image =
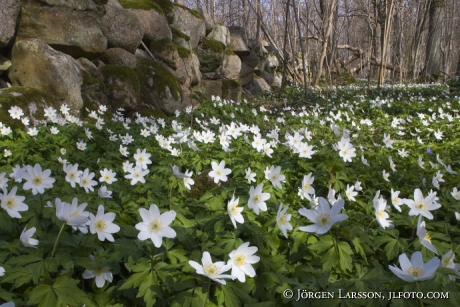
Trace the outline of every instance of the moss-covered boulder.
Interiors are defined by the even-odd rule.
[[[232,26],[228,28],[230,32],[230,43],[227,47],[232,50],[238,55],[241,56],[247,55],[251,52],[248,46],[248,42],[245,30],[245,28],[236,26]]]
[[[134,69],[136,65],[136,56],[131,53],[121,48],[111,48],[106,50],[106,51],[100,58],[105,64],[120,65],[129,67]]]
[[[222,83],[222,98],[225,99],[236,102],[240,102],[241,101],[242,89],[241,83],[237,80],[232,80],[225,79]]]
[[[24,113],[23,118],[27,117],[29,120],[29,127],[33,127],[37,122],[45,120],[44,113],[44,109],[48,107],[53,107],[58,111],[61,105],[50,95],[45,92],[38,89],[28,87],[16,86],[9,88],[0,90],[0,104],[1,108],[0,115],[0,122],[5,125],[13,129],[16,128],[20,128],[24,129],[27,127],[18,119],[12,119],[8,111],[13,106],[20,107]]]
[[[224,99],[231,100],[235,102],[241,102],[242,88],[241,83],[237,80],[226,80],[228,79],[221,80],[217,80],[203,79],[201,83],[201,92],[210,99],[212,95],[213,96],[218,96]]]
[[[150,50],[155,57],[163,62],[173,69],[177,69],[178,63],[180,56],[178,50],[177,45],[173,43],[170,39],[161,39],[163,40],[153,41],[150,45]]]
[[[246,88],[248,91],[254,95],[258,95],[262,94],[266,92],[270,92],[271,91],[271,87],[270,86],[263,78],[256,76],[255,75],[253,81],[249,84],[245,86],[245,90]]]
[[[182,98],[183,94],[179,80],[170,70],[161,63],[151,59],[138,58],[137,61],[136,71],[141,82],[141,102],[145,104],[150,104],[166,113],[166,114],[171,115],[178,109],[182,109],[185,107],[182,103]]]
[[[107,40],[102,32],[100,19],[102,14],[94,3],[90,1],[52,1],[48,0],[48,2],[57,2],[56,6],[44,5],[41,1],[33,0],[23,0],[21,3],[21,11],[19,21],[17,26],[16,41],[25,38],[36,38],[41,40],[55,49],[72,56],[75,58],[81,57],[94,58],[103,53],[107,47]]]
[[[81,94],[81,85],[83,81],[81,70],[76,61],[71,56],[55,50],[40,40],[36,39],[18,40],[13,46],[11,56],[12,65],[8,71],[8,75],[13,85],[18,85],[36,88],[48,93],[61,103],[65,103],[73,110],[80,110],[83,105]]]
[[[212,31],[207,35],[207,39],[218,41],[224,44],[225,47],[229,45],[231,40],[230,36],[230,32],[228,28],[222,25],[216,25],[218,26],[214,27]]]
[[[178,29],[174,28],[175,27],[170,27],[173,37],[172,36],[172,41],[177,45],[190,51],[192,50],[192,46],[190,41],[190,37]]]
[[[173,11],[174,13],[174,19],[171,25],[175,28],[181,31],[190,37],[190,43],[192,48],[196,48],[200,42],[201,38],[206,36],[206,25],[203,16],[196,11],[191,10],[183,6],[178,5],[174,5]]]
[[[189,88],[197,85],[201,82],[202,76],[200,69],[200,63],[198,58],[195,53],[185,52],[188,50],[186,49],[181,50],[184,54],[180,58],[178,67],[174,73],[178,78],[182,85],[182,87]],[[181,52],[178,53],[181,54]]]
[[[201,80],[200,63],[198,57],[188,49],[178,46],[170,40],[165,39],[159,41],[151,42],[150,49],[155,58],[166,64],[170,68],[172,73],[177,77],[180,83],[183,88],[189,88],[198,84]]]
[[[83,117],[88,116],[88,110],[94,110],[98,109],[100,105],[109,106],[109,101],[107,95],[107,91],[104,82],[100,79],[91,75],[88,71],[83,70],[83,82],[82,89],[81,93],[84,104],[84,108],[82,108],[81,113]],[[108,113],[105,114],[108,115]]]
[[[121,7],[109,3],[104,6],[106,13],[101,20],[103,33],[107,39],[108,45],[109,48],[118,47],[126,50],[134,54],[135,50],[140,44],[143,37],[143,28],[136,14]]]
[[[158,13],[164,15],[165,13],[161,6],[153,0],[118,0],[119,3],[123,8],[128,9],[136,9],[143,10],[147,11],[154,10]]]
[[[140,96],[140,91],[141,83],[135,71],[129,67],[118,65],[106,65],[100,68],[106,89],[107,96],[109,99],[110,105],[112,109],[122,108],[129,109],[133,109],[137,106]]]
[[[143,34],[143,39],[144,43],[149,44],[153,41],[164,39],[172,40],[172,32],[169,27],[168,22],[165,16],[159,13],[155,10],[130,9],[138,18],[142,26],[144,35]]]
[[[196,51],[200,62],[200,69],[202,73],[207,73],[212,72],[219,68],[222,64],[224,56],[225,46],[221,42],[213,40],[205,40],[198,47]]]

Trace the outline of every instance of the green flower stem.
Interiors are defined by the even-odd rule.
[[[418,281],[415,281],[417,287],[417,291],[420,292],[421,292],[420,289]],[[420,297],[419,302],[420,300],[420,306],[424,307],[424,305],[422,300]]]
[[[206,307],[209,296],[211,286],[212,280],[210,279],[209,281],[207,294],[206,295],[205,304],[204,302],[204,307]]]
[[[63,223],[62,227],[61,228],[55,241],[55,243],[52,251],[51,258],[53,258],[57,245],[57,244],[66,224],[67,223]]]
[[[339,268],[340,266],[340,254],[339,252],[337,240],[336,240],[334,235],[333,234],[331,230],[330,235],[331,233],[331,237],[333,241],[334,248],[338,258],[339,262]],[[340,270],[342,271],[341,267]]]

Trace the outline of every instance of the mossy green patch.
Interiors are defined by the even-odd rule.
[[[122,6],[123,8],[128,9],[135,9],[150,10],[154,10],[160,14],[165,15],[165,13],[161,6],[153,0],[119,0],[119,2]]]
[[[204,20],[205,20],[204,16],[200,13],[198,11],[194,10],[182,5],[178,4],[175,3],[174,5],[178,7],[180,7],[188,11],[194,16],[197,18]]]
[[[83,84],[90,85],[94,85],[104,83],[102,81],[94,77],[85,70],[82,69],[83,80]]]
[[[225,79],[222,82],[222,91],[224,92],[229,90],[238,88],[242,86],[240,81],[239,80]]]
[[[174,44],[170,39],[166,38],[164,39],[162,39],[151,42],[150,46],[149,48],[152,53],[161,53],[165,51],[176,51],[177,49],[177,45]]]
[[[236,55],[234,51],[230,49],[226,49],[225,51],[226,55]]]
[[[149,91],[153,91],[157,93],[163,98],[166,94],[166,89],[168,86],[172,95],[175,99],[179,99],[182,95],[182,90],[178,78],[173,75],[168,69],[161,64],[151,59],[138,59],[137,66],[136,70],[140,80],[141,80],[142,90]]]
[[[145,117],[162,118],[166,119],[167,117],[167,116],[161,109],[155,108],[140,108],[138,111],[139,114]]]
[[[201,44],[201,45],[204,49],[208,49],[211,50],[216,53],[223,53],[225,49],[225,45],[221,42],[216,40],[208,39]]]
[[[173,36],[174,37],[183,39],[187,41],[190,41],[190,36],[187,35],[183,33],[183,32],[176,28],[171,26],[170,28]]]
[[[120,107],[134,106],[140,97],[141,83],[135,71],[130,67],[118,65],[105,65],[100,70],[104,78],[104,82],[108,92],[108,96],[111,102],[112,107],[116,109]]]
[[[191,56],[191,51],[189,49],[179,46],[177,46],[177,50],[180,57],[183,58],[187,58]]]
[[[10,88],[1,90],[0,93],[0,104],[2,111],[0,114],[0,122],[12,128],[26,128],[19,119],[12,119],[8,111],[13,106],[20,107],[24,113],[24,117],[29,117],[32,126],[34,120],[44,120],[44,108],[51,106],[58,110],[60,109],[60,104],[50,95],[38,89],[27,87],[15,86]]]
[[[209,99],[208,98],[206,95],[199,91],[195,91],[189,96],[193,99],[199,102],[201,102]]]
[[[154,2],[160,6],[163,11],[164,11],[165,15],[170,15],[173,11],[174,5],[172,1],[168,0],[153,0]]]

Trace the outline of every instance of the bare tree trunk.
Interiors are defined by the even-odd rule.
[[[289,9],[290,1],[291,0],[287,0],[285,8],[285,25],[284,40],[283,49],[284,59],[283,64],[282,83],[279,91],[279,95],[280,95],[286,84],[286,73],[288,62],[286,50],[287,45],[288,33],[288,27],[289,15],[290,7]]]
[[[455,76],[460,78],[460,51],[459,53],[457,63],[456,71]]]
[[[442,59],[441,48],[441,21],[443,17],[445,2],[445,0],[430,0],[429,7],[429,27],[428,38],[426,46],[425,66],[424,70],[425,80],[428,81],[437,81],[440,76],[441,63]]]
[[[393,64],[400,67],[400,72],[398,78],[401,83],[403,80],[402,71],[403,73],[403,51],[402,53],[403,46],[402,44],[403,40],[402,21],[404,17],[403,14],[403,10],[404,0],[398,0],[397,6],[395,11],[394,30],[394,37],[396,38],[395,47],[393,59]],[[393,75],[394,79],[396,76],[394,73]]]
[[[293,0],[293,4],[294,12],[297,28],[299,33],[300,45],[302,56],[303,77],[303,82],[305,94],[305,98],[307,98],[308,94],[307,87],[308,80],[307,79],[307,69],[305,57],[307,56],[304,46],[300,25],[299,18],[296,5],[295,0]]]
[[[423,29],[424,29],[428,14],[428,7],[429,1],[421,1],[418,6],[417,11],[417,16],[415,32],[413,38],[411,46],[408,70],[412,72],[411,80],[415,80],[417,77],[417,62],[418,52],[421,40]]]
[[[262,17],[261,10],[261,0],[257,0],[256,5],[256,15],[257,20],[256,27],[256,34],[255,38],[258,43],[260,40],[261,21],[261,15]]]
[[[382,42],[381,63],[380,67],[378,84],[379,86],[383,86],[385,81],[385,72],[386,58],[388,46],[388,42],[390,34],[391,24],[393,13],[394,1],[392,0],[386,0],[384,6],[385,4],[385,12],[386,18],[385,18],[383,38]]]
[[[325,25],[326,26],[326,30],[323,39],[320,60],[319,58],[317,73],[313,82],[313,86],[317,86],[321,77],[323,68],[323,64],[327,54],[328,43],[329,37],[331,34],[333,26],[333,15],[335,8],[337,4],[337,0],[331,0],[330,3],[330,8],[328,11],[329,13],[327,17],[323,19],[323,29]],[[320,2],[322,3],[324,0]]]

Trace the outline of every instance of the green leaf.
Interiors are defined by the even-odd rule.
[[[220,288],[223,294],[223,298],[226,306],[240,306],[241,302],[238,296],[233,290],[231,287],[227,286],[221,286]],[[218,306],[222,306],[223,305],[220,301]]]
[[[185,258],[186,251],[182,249],[175,249],[167,252],[167,255],[173,265],[174,264],[188,262],[188,258],[186,256]]]
[[[333,245],[334,243],[331,236],[322,236],[317,242],[309,246],[309,249],[318,252],[316,253],[320,253],[330,249]]]
[[[366,255],[365,251],[363,247],[364,245],[361,239],[357,237],[356,237],[352,239],[352,241],[355,251],[360,255],[361,255],[366,262],[367,263]]]
[[[137,273],[132,274],[123,284],[119,289],[119,290],[123,290],[133,288],[137,288],[141,285],[144,280],[149,274],[149,270],[145,270]]]
[[[28,302],[29,305],[37,305],[40,307],[54,307],[54,306],[58,307],[56,299],[56,296],[52,289],[50,285],[49,285],[43,284],[45,285],[40,285],[34,288],[30,294]]]
[[[72,279],[66,276],[58,277],[52,287],[55,293],[62,303],[66,305],[75,306],[83,305],[88,299],[85,293],[76,286],[79,282],[78,280]]]
[[[353,254],[351,248],[347,242],[339,242],[338,245],[339,256],[339,260],[340,266],[343,271],[352,271],[352,259],[351,255]]]

